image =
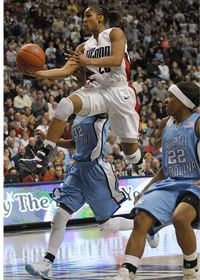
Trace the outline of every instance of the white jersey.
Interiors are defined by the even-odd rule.
[[[90,80],[92,84],[96,85],[100,84],[105,85],[105,84],[116,85],[116,83],[125,82],[129,83],[130,77],[130,66],[129,57],[127,51],[127,43],[125,46],[125,50],[124,57],[120,66],[116,67],[105,67],[87,66],[87,67],[90,71],[94,73],[94,74],[90,76]],[[111,48],[112,46],[110,36],[110,32],[111,32],[113,28],[105,29],[105,30],[99,34],[98,41],[92,36],[85,42],[84,49],[84,53],[87,57],[92,58],[100,58],[104,57],[111,56]]]

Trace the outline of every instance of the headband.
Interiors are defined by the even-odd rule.
[[[171,85],[168,90],[169,91],[173,93],[185,106],[191,109],[193,109],[197,106],[180,90],[176,85]]]

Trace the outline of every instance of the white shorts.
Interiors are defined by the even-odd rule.
[[[114,134],[122,139],[125,138],[127,143],[128,142],[132,143],[137,142],[138,137],[139,123],[139,114],[135,111],[136,101],[135,93],[131,87],[122,85],[124,86],[108,87],[84,87],[78,90],[73,93],[79,96],[84,103],[84,97],[89,98],[90,102],[90,109],[87,115],[91,116],[103,113],[108,113],[108,117],[111,129]]]

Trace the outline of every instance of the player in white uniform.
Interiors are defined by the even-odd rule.
[[[136,110],[137,101],[134,90],[129,85],[130,65],[128,59],[126,40],[124,33],[121,29],[115,27],[106,29],[106,13],[104,8],[100,6],[90,6],[84,13],[84,24],[86,29],[93,34],[86,42],[78,46],[75,52],[69,51],[67,56],[69,60],[62,68],[43,71],[38,71],[32,74],[37,77],[56,78],[61,78],[69,76],[82,66],[86,66],[89,70],[93,72],[86,86],[74,92],[68,97],[62,99],[58,105],[48,131],[46,140],[42,149],[38,151],[37,155],[31,162],[24,160],[24,168],[32,173],[43,169],[47,166],[48,158],[51,153],[54,149],[65,128],[66,122],[71,114],[78,114],[84,116],[90,116],[102,113],[108,113],[108,117],[111,129],[120,138],[122,148],[128,162],[134,164],[139,175],[144,174],[143,159],[138,144],[138,138],[139,116]]]

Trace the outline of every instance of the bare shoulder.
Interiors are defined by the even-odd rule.
[[[110,33],[110,38],[112,39],[121,38],[125,38],[125,35],[122,29],[117,27],[114,27]]]

